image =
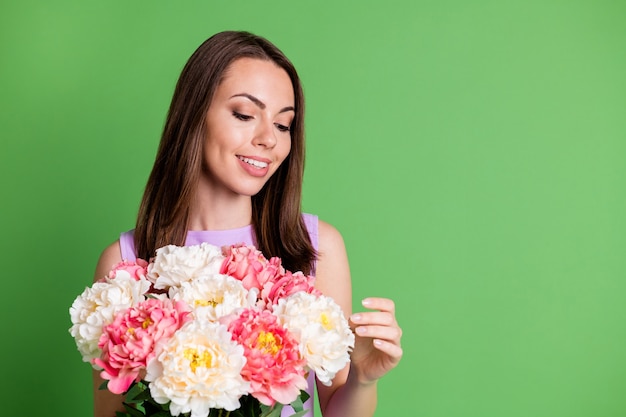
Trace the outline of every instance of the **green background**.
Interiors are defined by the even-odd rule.
[[[69,305],[91,280],[99,252],[122,232],[132,227],[141,193],[151,166],[175,81],[188,56],[207,36],[225,29],[247,29],[271,39],[293,60],[302,77],[307,98],[308,155],[305,182],[304,209],[335,225],[345,237],[353,273],[355,304],[368,294],[393,297],[404,333],[402,363],[381,381],[378,416],[471,417],[626,417],[626,218],[626,1],[595,0],[314,2],[310,1],[57,1],[4,1],[0,7],[0,180],[2,184],[0,231],[2,270],[1,416],[88,416],[91,411],[90,367],[81,361],[70,334]]]

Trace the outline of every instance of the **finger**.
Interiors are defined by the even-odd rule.
[[[392,313],[388,312],[360,312],[350,316],[350,321],[357,325],[384,325],[388,326],[397,325],[396,320]]]
[[[390,356],[392,358],[393,358],[395,363],[399,362],[403,354],[403,350],[400,346],[390,342],[383,340],[378,339],[374,339],[373,342],[374,347]]]
[[[393,300],[385,298],[369,297],[362,300],[362,305],[366,308],[374,310],[387,311],[395,314],[395,304]]]
[[[358,336],[379,339],[399,344],[402,335],[402,331],[399,327],[381,326],[360,326],[355,328],[355,332]]]

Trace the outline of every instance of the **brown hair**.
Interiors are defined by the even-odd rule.
[[[216,34],[207,40],[192,54],[181,73],[174,92],[152,171],[149,177],[141,203],[134,236],[137,256],[146,259],[152,257],[157,249],[168,244],[183,245],[186,237],[190,207],[199,178],[202,165],[203,145],[206,137],[205,118],[216,89],[230,65],[239,58],[248,57],[272,61],[287,72],[293,85],[295,102],[295,116],[291,125],[291,149],[289,155],[257,195],[252,197],[252,223],[256,237],[256,246],[267,256],[280,256],[286,268],[295,271],[311,272],[316,255],[301,215],[301,195],[304,167],[304,99],[301,84],[294,66],[278,48],[265,39],[247,32],[226,31]]]

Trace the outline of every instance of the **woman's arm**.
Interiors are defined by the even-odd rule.
[[[123,395],[114,394],[107,390],[100,390],[99,388],[104,381],[100,376],[100,371],[93,370],[93,383],[94,405],[94,417],[114,417],[116,411],[124,411],[123,403]],[[97,264],[95,275],[94,282],[100,279],[108,274],[112,267],[122,260],[119,241],[112,244],[104,250]]]
[[[330,387],[317,383],[320,406],[324,417],[365,417],[374,415],[377,399],[377,380],[396,366],[403,354],[400,345],[401,331],[395,318],[395,309],[393,301],[381,298],[369,298],[363,301],[364,307],[375,310],[351,315],[352,298],[350,272],[344,242],[338,231],[328,224],[319,221],[319,256],[316,272],[316,286],[322,293],[333,298],[342,308],[346,317],[350,317],[350,322],[356,334],[355,348],[351,356],[351,363],[338,373]]]

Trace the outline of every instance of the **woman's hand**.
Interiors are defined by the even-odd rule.
[[[349,320],[356,334],[355,348],[352,353],[350,373],[361,383],[373,383],[395,367],[402,357],[401,338],[402,332],[395,317],[395,306],[392,300],[384,298],[366,298],[362,303],[364,307],[375,311],[360,312],[352,315]]]

